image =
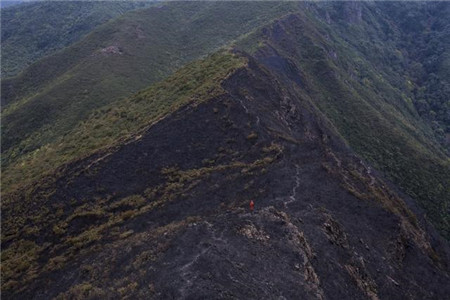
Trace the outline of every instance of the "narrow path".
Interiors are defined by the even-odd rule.
[[[201,251],[194,255],[190,261],[183,265],[179,270],[180,277],[183,279],[184,283],[179,289],[180,293],[184,298],[187,294],[187,291],[191,288],[198,275],[191,271],[191,268],[197,263],[199,259],[215,246],[221,243],[223,244],[227,244],[227,242],[224,238],[224,231],[223,229],[218,237],[216,232],[212,226],[209,222],[205,221],[212,233],[209,240],[210,241],[209,246],[203,249],[199,249],[201,248],[200,243],[196,248]]]
[[[372,170],[370,166],[366,166],[366,164],[361,160],[360,159],[360,164],[365,168],[366,172],[370,179],[370,181],[369,186],[373,186],[376,182],[376,180],[374,176],[372,174]]]
[[[252,116],[252,115],[247,107],[244,103],[242,99],[230,94],[231,97],[236,101],[240,103],[240,104],[244,109],[247,115]],[[256,118],[256,126],[259,127],[260,125],[260,120],[259,116],[255,116]]]
[[[284,206],[287,207],[288,205],[296,200],[295,197],[296,197],[297,189],[299,188],[300,184],[300,168],[298,164],[295,164],[296,171],[295,178],[295,183],[293,187],[290,195],[288,200],[284,202]]]
[[[239,98],[231,94],[229,94],[233,99],[239,102],[244,109],[247,114],[249,114],[249,111],[245,104],[243,103],[242,99]]]
[[[369,185],[372,186],[375,184],[376,180],[374,176],[372,176],[371,167],[368,167],[367,169],[367,173],[370,178],[371,181],[370,181]]]

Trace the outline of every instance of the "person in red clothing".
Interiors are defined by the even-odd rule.
[[[252,211],[253,213],[254,207],[254,202],[252,199],[250,202],[250,211]]]

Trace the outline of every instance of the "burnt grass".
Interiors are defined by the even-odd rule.
[[[278,77],[249,58],[249,66],[239,70],[222,83],[226,94],[197,105],[185,107],[167,117],[127,143],[66,166],[53,178],[37,186],[31,195],[16,195],[19,205],[7,204],[3,207],[3,251],[14,248],[29,264],[20,268],[13,264],[2,270],[3,299],[114,299],[119,298],[198,299],[444,299],[449,293],[449,248],[414,208],[407,205],[411,200],[400,194],[376,172],[370,172],[367,165],[354,155],[302,94],[302,79]],[[292,66],[287,62],[273,58],[264,62],[290,75]],[[248,211],[249,200],[255,201],[255,211]],[[26,248],[21,241],[30,241],[36,246]],[[28,217],[19,222],[18,215]]]

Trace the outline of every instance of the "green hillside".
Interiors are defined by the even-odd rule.
[[[99,25],[132,9],[136,9],[148,6],[149,2],[96,2],[81,1],[59,2],[42,1],[15,6],[2,9],[1,14],[2,23],[1,36],[2,65],[1,76],[6,77],[14,76],[31,64],[43,57],[52,54],[58,50],[68,46],[79,40]]]
[[[448,19],[450,15],[450,4],[436,2],[434,3],[421,3],[417,5],[396,3],[391,5],[395,8],[386,10],[389,16],[397,22],[399,36],[397,45],[402,51],[398,58],[398,62],[393,67],[397,70],[401,70],[397,65],[406,67],[405,77],[413,83],[409,88],[413,95],[414,103],[419,114],[430,124],[441,143],[450,151],[450,103],[449,99],[450,91],[450,25]],[[391,35],[396,34],[391,31]]]
[[[287,3],[253,3],[249,5],[242,3],[208,3],[184,2],[163,4],[156,7],[131,12],[96,29],[81,41],[58,53],[48,57],[33,65],[17,77],[2,81],[2,102],[8,106],[3,110],[2,151],[2,162],[5,166],[14,161],[22,155],[38,149],[70,131],[80,121],[86,119],[92,110],[125,97],[163,78],[184,64],[214,51],[241,35],[283,14],[295,4]]]
[[[225,52],[219,52],[202,60],[187,65],[165,80],[146,89],[127,99],[107,105],[96,111],[86,120],[82,122],[68,134],[32,153],[24,156],[14,164],[4,170],[2,183],[4,192],[19,189],[46,174],[53,174],[57,168],[63,164],[85,157],[100,149],[116,145],[138,135],[139,131],[162,119],[167,115],[185,105],[194,104],[221,94],[220,82],[226,78],[228,74],[245,64],[245,60]]]

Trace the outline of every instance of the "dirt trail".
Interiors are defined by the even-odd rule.
[[[295,197],[296,197],[297,189],[299,188],[300,184],[300,168],[298,164],[295,164],[296,171],[295,178],[295,183],[292,189],[292,191],[289,197],[289,200],[288,200],[284,202],[284,206],[287,208],[288,205],[296,200]]]
[[[214,247],[220,244],[227,244],[227,242],[224,238],[224,231],[222,230],[219,236],[216,234],[216,230],[214,229],[212,224],[208,222],[205,222],[207,226],[211,233],[211,237],[209,245],[205,249],[201,245],[197,245],[197,247],[200,251],[196,254],[185,264],[180,268],[180,274],[185,284],[182,285],[179,290],[182,296],[189,295],[188,290],[191,288],[195,281],[198,276],[195,271],[195,264],[198,263],[199,259]]]

